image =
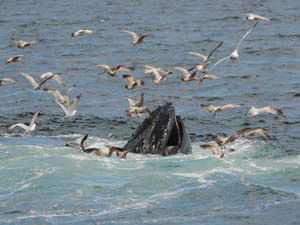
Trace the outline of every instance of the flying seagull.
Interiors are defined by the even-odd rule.
[[[223,58],[216,62],[209,70],[210,70],[214,69],[217,65],[229,59],[233,60],[233,61],[238,59],[239,56],[238,51],[240,46],[242,42],[250,33],[256,26],[258,23],[257,21],[242,37],[238,43],[236,47],[232,53],[230,55]]]
[[[132,43],[130,43],[134,46],[133,47],[137,44],[141,44],[140,43],[144,42],[144,38],[151,35],[152,34],[144,34],[140,36],[139,36],[134,32],[132,32],[127,30],[123,30],[121,31],[129,33],[132,37]]]
[[[35,120],[37,119],[38,113],[39,112],[36,112],[31,120],[29,125],[27,125],[23,123],[19,123],[9,126],[8,129],[14,129],[15,127],[19,127],[25,130],[25,134],[24,132],[25,135],[30,133],[35,130],[36,126]]]
[[[19,81],[15,79],[8,77],[4,77],[6,78],[0,78],[0,86],[6,85],[4,84],[7,82],[18,83]]]
[[[144,86],[144,81],[142,80],[134,80],[133,76],[126,74],[122,76],[124,77],[123,78],[127,81],[127,85],[126,83],[125,88],[127,90],[131,90],[136,87],[143,86]]]
[[[83,28],[75,32],[73,32],[72,31],[71,36],[74,37],[82,36],[86,34],[90,34],[94,33],[94,31],[90,29],[86,28]]]
[[[24,56],[22,55],[16,55],[18,56],[7,58],[6,57],[4,61],[6,65],[7,64],[14,62],[19,62],[23,60],[24,60]]]

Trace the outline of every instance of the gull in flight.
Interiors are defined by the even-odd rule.
[[[143,86],[144,86],[144,81],[142,80],[134,80],[133,76],[125,74],[124,76],[123,74],[123,78],[127,81],[127,85],[126,83],[125,88],[127,90],[131,90],[136,87]]]
[[[66,118],[75,116],[77,109],[78,108],[81,96],[81,94],[80,94],[77,96],[75,98],[73,102],[71,102],[69,95],[69,94],[74,87],[74,84],[68,91],[68,95],[62,95],[59,90],[52,88],[44,88],[43,90],[47,93],[51,94],[55,97],[55,101],[64,111],[66,115]]]
[[[80,102],[81,94],[77,95],[79,96],[76,96],[72,104],[68,105],[70,104],[65,104],[61,102],[57,99],[55,101],[64,111],[66,116],[64,117],[67,118],[75,116],[78,107]]]
[[[174,69],[179,70],[184,76],[185,77],[179,79],[184,82],[188,82],[196,79],[196,73],[198,72],[194,72],[191,74],[186,68],[178,66],[175,66]]]
[[[256,26],[258,23],[257,21],[242,37],[238,43],[236,47],[232,53],[230,55],[223,58],[216,62],[209,70],[210,70],[214,69],[217,65],[225,61],[226,60],[230,59],[234,61],[238,59],[239,56],[238,51],[240,46],[242,42],[250,33]]]
[[[248,116],[249,114],[253,117],[257,116],[259,114],[266,113],[270,113],[276,115],[276,116],[285,117],[282,111],[282,110],[275,108],[271,106],[266,106],[262,108],[259,108],[251,107],[247,113]]]
[[[207,111],[210,112],[215,112],[213,113],[219,112],[230,109],[237,108],[241,106],[240,104],[228,104],[221,106],[217,106],[206,104],[201,104],[201,108],[202,108]]]
[[[144,93],[142,92],[140,96],[138,98],[136,102],[134,99],[133,99],[129,97],[126,97],[129,103],[130,107],[130,108],[135,107],[139,107],[143,106],[144,97]]]
[[[207,56],[196,52],[189,52],[189,54],[196,56],[200,58],[206,63],[210,63],[211,57],[214,52],[224,43],[222,42],[220,42]]]
[[[148,74],[152,74],[154,75],[154,79],[152,79],[152,84],[155,85],[159,85],[161,81],[165,79],[168,73],[167,73],[162,76],[159,71],[163,71],[162,70],[156,67],[146,64],[142,64],[140,65],[144,66],[147,73]]]
[[[34,90],[40,90],[47,81],[55,76],[55,74],[53,74],[50,76],[49,76],[42,80],[41,81],[40,83],[36,83],[38,82],[33,78],[31,74],[23,73],[25,72],[20,72],[20,75],[24,76],[30,83],[32,86]]]
[[[116,77],[118,72],[123,71],[133,71],[135,68],[132,66],[119,65],[112,67],[108,66],[110,65],[104,64],[95,64],[95,66],[101,67],[103,68],[103,72],[101,73],[105,73],[112,77]]]
[[[74,37],[82,36],[86,34],[92,34],[95,32],[92,30],[87,28],[83,28],[75,32],[73,32],[72,31],[71,36]]]
[[[15,127],[19,127],[25,130],[25,131],[24,135],[28,134],[35,130],[36,126],[35,120],[37,119],[38,113],[39,112],[36,112],[31,120],[29,125],[27,125],[23,123],[18,123],[10,126],[8,129],[14,129]]]
[[[266,20],[264,21],[269,21],[270,19],[266,17],[261,16],[254,14],[250,13],[246,15],[246,19],[250,21],[256,20],[257,21]]]
[[[121,31],[129,33],[132,37],[132,43],[130,43],[134,46],[137,44],[144,42],[144,38],[151,35],[152,34],[146,34],[139,36],[134,32],[132,32],[127,30],[123,30]]]
[[[15,40],[15,44],[16,43],[18,48],[24,48],[30,46],[31,46],[38,41],[34,41],[26,42],[22,40]]]
[[[8,77],[4,77],[6,78],[0,78],[0,86],[6,85],[4,84],[7,82],[18,83],[19,81],[15,79]]]
[[[19,62],[24,60],[24,56],[22,55],[16,55],[18,56],[7,58],[6,57],[4,61],[6,65],[7,64],[14,62]]]
[[[155,70],[159,73],[166,74],[164,75],[172,74],[172,71],[169,70],[165,68],[161,67],[154,67],[153,65],[151,69],[149,64],[148,66],[150,67],[145,67],[144,72],[145,76],[147,74],[153,74],[153,68],[155,68]],[[147,64],[142,64],[145,65]]]
[[[253,136],[259,135],[264,136],[267,140],[272,141],[272,137],[268,134],[267,130],[263,128],[244,128],[239,130],[238,130],[234,133],[233,137],[234,140],[240,137]]]

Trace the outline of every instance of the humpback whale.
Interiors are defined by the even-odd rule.
[[[152,112],[152,117],[145,119],[142,123],[136,130],[134,134],[130,137],[128,141],[123,148],[125,152],[126,151],[133,153],[148,154],[156,154],[160,155],[165,156],[171,155],[179,153],[187,154],[192,153],[192,149],[189,136],[185,128],[184,123],[180,116],[176,116],[175,109],[172,103],[168,102],[162,106],[160,106]]]

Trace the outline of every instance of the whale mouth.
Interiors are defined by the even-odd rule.
[[[176,116],[174,107],[171,102],[159,107],[152,112],[152,118],[148,118],[144,120],[142,124],[137,128],[135,132],[124,147],[124,150],[135,153],[150,154],[158,154],[164,156],[176,154],[179,152],[186,154],[191,153],[191,147],[189,138],[187,133],[184,127],[183,121],[180,116]]]

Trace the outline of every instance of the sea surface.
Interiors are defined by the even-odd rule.
[[[68,0],[62,1],[2,0],[0,4],[0,78],[9,77],[20,80],[17,84],[7,82],[0,90],[0,224],[221,224],[300,224],[300,63],[300,5],[298,0],[261,0],[245,1],[205,0],[201,1],[185,0],[156,1],[136,0]],[[126,159],[101,157],[64,146],[70,142],[79,143],[84,134],[88,134],[88,146],[101,147],[105,152],[107,143],[122,147],[146,116],[135,119],[128,118],[125,111],[129,106],[126,96],[136,99],[143,90],[145,97],[144,103],[152,110],[166,102],[173,102],[177,114],[183,118],[192,143],[193,154],[168,156],[128,154]],[[228,61],[221,63],[211,72],[220,78],[199,83],[195,81],[184,83],[180,81],[181,73],[176,71],[172,66],[182,66],[189,68],[202,62],[198,58],[187,53],[191,51],[207,54],[223,40],[223,44],[213,55],[212,64],[231,53],[243,35],[253,26],[254,22],[245,20],[247,12],[269,17],[271,21],[260,21],[239,47],[239,58],[235,63]],[[74,118],[65,118],[64,112],[55,102],[53,96],[42,91],[34,90],[20,72],[31,73],[37,80],[40,74],[51,71],[59,73],[66,81],[64,88],[52,79],[44,85],[49,88],[56,88],[65,94],[72,85],[77,84],[71,94],[72,99],[81,94],[80,105]],[[246,127],[267,129],[273,140],[269,141],[259,136],[238,139],[228,146],[237,150],[228,154],[222,159],[212,156],[211,152],[200,148],[200,144],[213,144],[212,136],[220,134],[231,135],[237,130]],[[145,76],[142,63],[168,68],[173,71],[161,85],[153,87],[150,76]],[[135,71],[118,73],[118,77],[107,77],[96,64],[107,64],[114,66],[121,64],[135,66]],[[246,114],[251,106],[260,108],[268,105],[281,109],[286,117],[263,114],[253,117]],[[18,128],[8,130],[9,126],[16,123],[29,123],[34,112],[39,112],[36,129],[30,135],[23,135],[24,131]],[[211,114],[201,108],[201,104],[225,105],[231,103],[243,104],[239,108]],[[122,76],[127,73],[145,81],[145,86],[127,92],[124,87],[126,83]],[[142,34],[152,34],[134,48],[131,44],[131,36],[121,29],[126,29]],[[71,37],[71,33],[82,28],[92,28],[96,33],[79,37]],[[18,48],[13,39],[21,39],[26,41],[39,40],[34,45],[23,49]],[[4,58],[24,54],[24,61],[4,65]]]

